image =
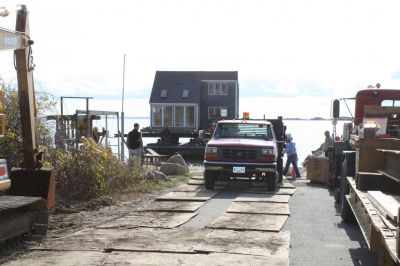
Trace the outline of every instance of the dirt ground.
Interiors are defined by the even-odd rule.
[[[9,266],[18,265],[181,265],[319,265],[322,261],[326,265],[370,265],[371,258],[361,239],[361,233],[357,227],[349,227],[343,230],[332,203],[332,198],[326,188],[309,186],[306,180],[285,183],[288,188],[283,188],[271,194],[260,191],[259,187],[249,189],[242,183],[216,190],[216,194],[200,204],[200,208],[192,212],[143,212],[143,209],[153,206],[154,200],[164,198],[168,195],[178,196],[182,194],[199,196],[197,203],[206,195],[201,184],[202,167],[195,167],[190,170],[195,176],[185,185],[180,185],[181,191],[176,188],[150,193],[132,193],[119,196],[117,202],[108,199],[88,203],[59,206],[51,217],[49,231],[43,242],[8,260],[5,264]],[[315,225],[310,227],[309,218],[314,215],[316,198],[324,203],[318,213],[325,213],[323,224],[333,224],[329,227]],[[256,207],[265,204],[286,204],[285,213],[290,209],[291,214],[285,218],[280,214],[274,216],[266,212],[266,206]],[[308,252],[311,247],[316,251],[326,243],[326,251],[319,262],[314,259],[317,254]],[[234,207],[251,207],[252,211],[240,213],[231,213]],[[329,252],[332,242],[336,243],[340,235],[340,245],[336,245],[334,255]],[[249,221],[258,225],[252,229],[246,230]],[[293,188],[294,198],[285,193]],[[161,208],[166,201],[157,201],[157,206]],[[275,198],[280,203],[265,203]],[[315,228],[325,228],[324,234]],[[255,194],[248,195],[251,189]],[[268,224],[273,219],[276,223]],[[189,182],[200,184],[195,186]],[[197,188],[193,193],[191,188]],[[358,250],[356,255],[352,250]],[[295,187],[296,182],[300,187]]]
[[[55,238],[88,228],[90,228],[106,222],[115,220],[131,213],[138,208],[153,200],[162,194],[166,193],[172,189],[164,189],[166,190],[145,193],[141,192],[130,193],[126,193],[113,198],[114,199],[108,198],[101,200],[97,200],[81,203],[73,203],[66,205],[62,205],[56,206],[54,213],[50,216],[49,227],[47,238]]]

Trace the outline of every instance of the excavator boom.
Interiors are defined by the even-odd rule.
[[[30,239],[32,235],[41,236],[46,234],[48,222],[48,209],[53,207],[55,202],[55,171],[52,169],[47,169],[41,168],[42,164],[42,154],[38,146],[36,124],[36,107],[34,88],[32,53],[31,47],[33,43],[30,39],[29,34],[29,26],[28,11],[25,5],[21,5],[17,12],[15,32],[0,27],[0,50],[14,50],[14,61],[17,74],[21,129],[24,160],[21,164],[21,168],[13,168],[10,172],[10,178],[7,174],[0,178],[0,191],[6,190],[6,195],[0,196],[0,250],[10,245],[14,245],[22,240]],[[0,7],[0,16],[4,16],[9,13]],[[0,165],[6,168],[6,164],[4,160],[0,160]]]

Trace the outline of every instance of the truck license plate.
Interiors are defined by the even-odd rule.
[[[245,167],[233,167],[233,173],[245,173]]]

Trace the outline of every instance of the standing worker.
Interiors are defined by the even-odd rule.
[[[100,134],[97,127],[93,127],[92,132],[92,137],[95,143],[98,144],[99,144]]]
[[[128,133],[127,142],[127,144],[129,152],[129,156],[130,158],[134,156],[137,157],[141,158],[144,153],[143,146],[142,135],[140,131],[139,133],[139,125],[140,124],[136,123],[134,125],[134,129]]]
[[[334,142],[331,136],[329,131],[328,130],[324,132],[325,136],[325,140],[323,146],[323,151],[325,152],[325,156],[327,156],[327,152],[329,148],[329,147],[333,147],[334,143]]]
[[[296,147],[294,142],[292,142],[292,138],[290,134],[289,133],[286,137],[286,141],[285,148],[287,156],[287,159],[285,167],[283,171],[283,174],[286,176],[290,165],[291,163],[295,171],[296,177],[299,178],[301,177],[297,164],[298,159]]]

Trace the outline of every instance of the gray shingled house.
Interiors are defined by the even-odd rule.
[[[239,106],[239,96],[238,71],[157,71],[155,77],[150,99],[151,119],[151,128],[154,129],[168,127],[175,130],[179,129],[190,130],[206,129],[212,124],[213,119],[220,118],[229,119],[238,118]]]

